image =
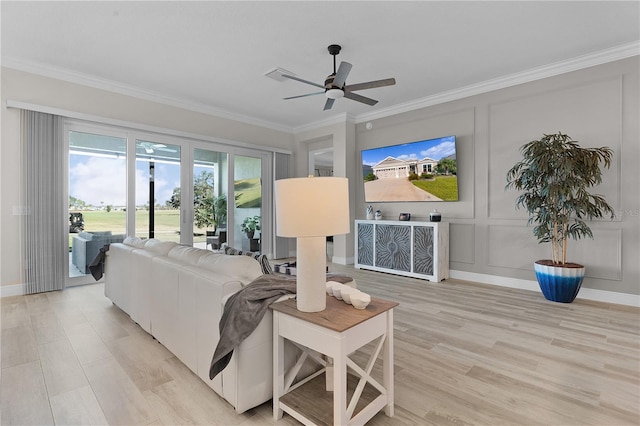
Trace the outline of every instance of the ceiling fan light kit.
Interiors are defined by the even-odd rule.
[[[336,88],[326,89],[325,95],[330,99],[336,99],[344,97],[344,93],[343,90]]]
[[[346,85],[346,79],[352,67],[350,63],[342,61],[336,70],[336,56],[341,52],[341,46],[336,44],[328,45],[328,51],[333,57],[333,73],[327,77],[323,85],[299,78],[292,75],[283,74],[282,77],[294,80],[324,89],[324,91],[310,93],[302,95],[288,97],[284,98],[286,100],[322,94],[325,94],[327,100],[324,107],[324,111],[331,109],[335,100],[343,97],[372,106],[379,101],[359,95],[352,92],[371,88],[375,88],[393,85],[396,83],[394,78],[390,78],[351,85]]]

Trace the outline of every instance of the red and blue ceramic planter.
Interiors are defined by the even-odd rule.
[[[576,297],[579,291],[585,275],[585,269],[583,265],[572,263],[568,263],[562,266],[554,266],[552,260],[541,260],[534,263],[534,270],[541,290],[546,299],[551,301],[565,303],[571,303]]]

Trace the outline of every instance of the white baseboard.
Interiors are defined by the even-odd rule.
[[[354,264],[354,257],[341,257],[333,256],[331,260],[332,263],[334,263],[342,265],[350,265]]]
[[[13,296],[17,296],[26,294],[26,285],[24,284],[18,284],[16,285],[1,286],[0,289],[0,298]]]
[[[456,279],[479,282],[480,283],[505,287],[521,289],[539,292],[540,290],[538,283],[533,280],[526,280],[461,271],[454,270],[450,270],[450,277]],[[640,295],[607,291],[582,287],[578,295],[577,299],[582,299],[630,306],[640,308]],[[26,288],[25,284],[19,284],[15,285],[0,286],[0,298],[13,296],[17,296],[26,294]],[[333,257],[331,262],[343,265],[353,264],[353,258],[343,258]]]
[[[540,292],[540,288],[536,280],[526,280],[489,275],[468,272],[464,271],[450,270],[450,277],[457,279],[476,282],[493,285],[527,290]],[[591,300],[596,301],[623,305],[635,307],[640,307],[640,295],[607,291],[582,287],[579,292],[577,299]]]

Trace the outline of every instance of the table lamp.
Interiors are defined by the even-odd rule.
[[[275,180],[276,234],[282,237],[295,237],[297,242],[297,251],[296,266],[297,270],[296,285],[297,294],[296,298],[297,310],[305,312],[318,312],[326,309],[326,237],[349,233],[350,229],[348,179],[339,177],[316,177],[310,176],[306,178],[295,178]]]

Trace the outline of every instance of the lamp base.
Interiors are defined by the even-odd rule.
[[[304,312],[317,312],[325,310],[326,306],[326,237],[323,236],[319,237],[297,237],[297,271],[296,290],[297,310]]]

